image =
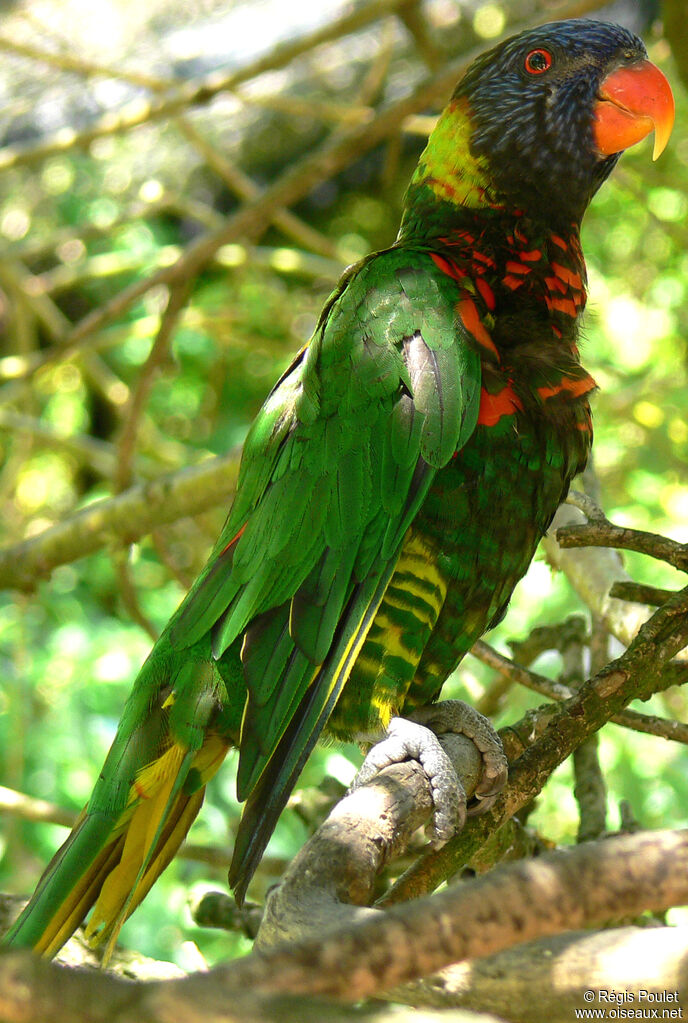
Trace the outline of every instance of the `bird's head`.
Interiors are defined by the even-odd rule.
[[[465,72],[423,155],[416,181],[430,185],[437,196],[473,206],[487,201],[578,221],[591,198],[614,165],[621,151],[655,131],[655,159],[665,147],[673,125],[674,102],[667,78],[649,61],[642,41],[623,27],[598,21],[574,20],[545,24],[507,40],[480,56]],[[442,194],[442,170],[450,188]]]

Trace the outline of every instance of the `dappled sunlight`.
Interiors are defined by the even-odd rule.
[[[609,991],[609,1002],[616,1004],[615,993],[621,1003],[633,1001],[636,1006],[662,1000],[662,993],[677,991],[683,985],[681,962],[676,962],[674,976],[667,975],[667,952],[671,952],[675,944],[671,930],[657,931],[653,934],[653,942],[647,942],[647,930],[643,928],[625,928],[620,931],[602,931],[597,935],[583,934],[552,958],[551,974],[554,986],[562,992],[579,991],[583,988],[594,991],[594,1002],[606,1001],[606,997],[599,998],[598,991]]]

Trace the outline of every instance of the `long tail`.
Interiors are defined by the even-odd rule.
[[[117,822],[105,813],[83,811],[73,830],[46,869],[29,903],[4,940],[14,946],[31,948],[48,957],[54,956],[73,933],[91,909],[92,913],[86,928],[86,936],[95,947],[105,943],[104,962],[108,959],[123,923],[140,903],[176,853],[202,805],[206,783],[224,759],[229,746],[217,736],[212,736],[195,755],[172,746],[159,760],[141,771],[132,787],[129,805]],[[194,791],[187,791],[189,779],[193,779]]]
[[[46,869],[31,899],[3,941],[16,947],[29,947],[48,957],[54,956],[92,909],[85,933],[94,946],[105,943],[104,961],[108,960],[122,925],[173,858],[202,805],[206,783],[217,770],[231,745],[227,737],[209,723],[216,704],[217,677],[202,662],[191,660],[178,667],[172,685],[157,686],[135,705],[143,687],[136,688],[90,801],[69,836]],[[179,729],[178,717],[186,722],[183,732]]]

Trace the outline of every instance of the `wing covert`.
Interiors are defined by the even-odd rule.
[[[170,636],[173,647],[183,649],[211,630],[214,656],[219,657],[243,635],[242,659],[248,696],[243,722],[238,786],[241,796],[249,795],[286,732],[300,735],[293,723],[302,711],[322,729],[322,708],[332,705],[350,670],[348,647],[335,664],[332,653],[348,629],[362,643],[356,622],[369,622],[365,604],[395,563],[403,537],[425,496],[435,474],[466,441],[477,421],[480,387],[480,360],[455,311],[456,284],[438,270],[426,252],[392,248],[361,263],[332,297],[311,340],[269,396],[247,438],[234,506],[205,570],[174,619]],[[270,655],[260,645],[271,643]]]

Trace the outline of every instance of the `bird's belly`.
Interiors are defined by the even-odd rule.
[[[447,595],[448,580],[438,565],[438,549],[433,539],[414,526],[407,532],[397,565],[350,676],[328,722],[327,731],[339,738],[351,738],[383,731],[390,719],[401,707],[427,643],[437,623]]]
[[[439,473],[419,513],[406,535],[399,561],[357,661],[329,721],[326,731],[342,739],[383,732],[392,716],[436,699],[445,680],[479,636],[501,618],[514,588],[528,568],[536,547],[568,485],[561,468],[540,457],[541,445],[528,436],[494,437],[492,431],[479,430],[455,459]]]

